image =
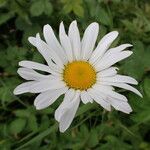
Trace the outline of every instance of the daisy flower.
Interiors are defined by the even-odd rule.
[[[138,95],[142,97],[141,93],[130,85],[136,85],[139,83],[133,78],[128,76],[122,75],[117,74],[118,67],[112,67],[114,64],[130,56],[133,53],[129,50],[124,49],[129,48],[133,45],[129,44],[123,44],[114,48],[110,48],[110,46],[115,39],[119,36],[117,31],[113,31],[107,34],[99,41],[96,46],[96,42],[99,30],[99,24],[94,22],[90,24],[85,31],[81,40],[80,38],[79,29],[78,29],[76,20],[70,24],[68,34],[66,33],[63,22],[60,23],[59,32],[59,42],[55,35],[53,30],[49,24],[45,25],[43,29],[43,33],[45,40],[44,42],[41,38],[38,32],[35,37],[29,37],[28,39],[31,44],[37,48],[37,49],[44,58],[47,64],[47,65],[31,61],[27,61],[25,60],[18,63],[20,67],[17,72],[24,79],[28,81],[21,84],[15,88],[14,93],[16,95],[28,92],[33,93],[41,93],[35,98],[34,105],[37,110],[43,109],[51,105],[60,96],[64,93],[64,98],[62,102],[55,112],[55,119],[59,122],[59,126],[60,132],[64,132],[70,125],[75,115],[81,101],[85,104],[90,102],[91,104],[94,101],[101,105],[102,107],[108,111],[111,111],[111,107],[128,114],[132,111],[127,99],[124,95],[115,92],[114,87],[122,88],[133,92]],[[36,70],[44,71],[46,75],[38,72]]]

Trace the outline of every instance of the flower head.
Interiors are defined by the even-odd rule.
[[[94,101],[101,105],[105,110],[111,111],[111,106],[117,110],[121,111],[125,113],[130,113],[132,110],[128,102],[127,98],[123,95],[116,92],[113,87],[117,87],[132,91],[133,92],[142,97],[139,91],[130,85],[136,85],[139,83],[133,78],[128,76],[122,75],[117,74],[118,67],[112,67],[114,64],[130,56],[132,52],[124,49],[132,47],[132,44],[123,44],[117,47],[113,48],[109,48],[112,43],[118,36],[118,32],[116,31],[111,32],[104,36],[96,46],[95,45],[99,31],[99,27],[98,23],[91,23],[87,28],[84,33],[82,40],[81,41],[80,36],[76,21],[74,21],[70,24],[68,34],[66,34],[63,23],[60,24],[59,33],[59,37],[60,43],[56,38],[52,29],[50,25],[45,25],[43,31],[45,41],[41,40],[39,33],[34,37],[29,37],[29,42],[37,48],[40,53],[46,61],[47,65],[31,61],[23,61],[19,62],[19,66],[22,66],[18,70],[18,74],[28,81],[16,87],[13,94],[20,94],[28,92],[33,93],[40,93],[36,98],[34,102],[34,106],[38,109],[43,109],[51,105],[60,95],[64,94],[64,100],[60,105],[55,112],[55,118],[59,123],[60,132],[64,132],[70,125],[75,115],[81,101],[85,104],[90,102],[91,103]],[[39,70],[48,73],[48,75],[41,74],[34,70]]]

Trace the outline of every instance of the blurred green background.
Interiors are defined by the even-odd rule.
[[[150,150],[150,0],[0,0],[0,150],[60,150],[69,149],[78,150],[82,149],[89,150]],[[34,36],[38,32],[42,33],[42,27],[47,23],[51,25],[55,31],[56,35],[58,35],[59,23],[63,20],[67,30],[70,23],[74,19],[78,21],[79,28],[82,36],[85,28],[92,22],[98,22],[100,25],[100,32],[99,39],[108,32],[114,30],[118,30],[120,34],[118,39],[113,44],[113,46],[123,43],[130,43],[134,45],[133,50],[134,54],[129,58],[117,64],[120,68],[119,72],[123,74],[129,75],[137,79],[139,83],[138,89],[142,92],[144,98],[142,99],[130,92],[123,90],[117,90],[117,91],[126,95],[133,109],[133,113],[129,115],[116,111],[108,112],[104,111],[99,105],[95,104],[80,105],[80,108],[70,128],[63,134],[58,131],[58,125],[54,118],[54,112],[64,97],[60,97],[58,101],[50,107],[37,112],[33,106],[33,101],[36,95],[34,94],[25,94],[18,96],[14,96],[12,92],[15,86],[24,81],[17,75],[18,62],[22,60],[32,60],[44,63],[44,60],[35,48],[29,44],[27,40],[28,36]]]

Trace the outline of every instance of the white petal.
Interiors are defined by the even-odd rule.
[[[53,71],[46,65],[31,61],[20,61],[19,64],[19,66],[26,67],[26,68],[38,70],[47,72],[51,73]]]
[[[57,56],[56,52],[54,50],[50,49],[50,47],[43,41],[41,39],[38,33],[36,36],[36,38],[32,37],[32,42],[34,39],[34,43],[36,43],[36,45],[34,46],[36,46],[38,50],[44,58],[50,67],[51,65],[51,59],[53,59],[53,61],[62,67],[62,63],[63,64],[59,57],[60,56]],[[27,40],[30,40],[31,36],[30,38]]]
[[[31,41],[31,44],[33,44],[36,48],[37,46],[37,48],[40,53],[44,58],[49,65],[49,60],[51,60],[51,58],[49,54],[48,56],[48,51],[44,48],[41,46],[41,41],[39,44],[39,42],[41,39],[39,33],[38,34],[37,32],[36,37],[29,37],[28,39],[30,43]],[[32,39],[33,40],[31,40],[31,39]]]
[[[110,41],[114,41],[117,37],[119,33],[117,32],[119,31],[112,31],[110,32],[103,37],[98,44],[99,46],[104,43],[106,43],[104,42],[110,43]]]
[[[110,104],[106,101],[106,97],[103,97],[105,96],[98,91],[92,88],[88,90],[88,92],[93,99],[104,108],[109,111],[111,110],[111,108]]]
[[[60,59],[57,55],[53,50],[49,48],[45,42],[41,40],[39,33],[37,35],[36,33],[36,38],[34,37],[29,37],[28,39],[30,43],[36,47],[37,47],[38,51],[39,51],[46,61],[51,69],[50,71],[52,72],[52,70],[54,71],[58,71],[57,72],[60,70],[59,66],[57,66],[53,63],[51,59],[54,59],[52,60],[58,63],[62,63]],[[30,66],[30,64],[37,67],[38,66],[36,65],[41,66],[40,68],[42,68],[42,67],[40,63],[32,62],[33,61],[27,61],[26,63],[28,62],[28,64],[26,65]]]
[[[35,105],[36,109],[41,110],[39,109],[43,109],[49,106],[54,102],[55,102],[56,99],[61,95],[65,93],[65,92],[69,89],[65,87],[65,88],[53,90],[49,90],[38,95],[36,98],[34,102],[34,107]]]
[[[107,57],[104,56],[95,66],[96,70],[99,71],[103,70],[104,69],[108,68],[118,62],[130,56],[133,52],[129,51],[122,51],[122,52],[115,54],[113,54]]]
[[[70,24],[69,29],[69,33],[68,33],[72,46],[75,59],[78,60],[81,58],[81,46],[80,37],[79,30],[77,26],[77,22],[75,21],[74,21]]]
[[[56,109],[55,114],[55,119],[59,122],[62,115],[63,114],[64,114],[65,109],[62,108],[65,108],[69,105],[67,104],[71,104],[70,103],[73,99],[75,95],[75,90],[71,89],[69,89],[65,94],[64,99],[58,108]]]
[[[114,75],[116,76],[108,77],[100,77],[98,80],[101,82],[116,82],[119,83],[117,82],[122,83],[127,83],[137,85],[138,83],[135,79],[129,76],[121,75]]]
[[[63,62],[64,63],[68,62],[67,61],[67,59],[63,49],[57,39],[53,31],[53,30],[50,25],[48,25],[48,24],[44,26],[43,31],[44,37],[50,48],[51,49],[53,49],[57,54]]]
[[[37,33],[36,39],[37,43],[37,47],[39,51],[43,56],[49,65],[50,67],[51,65],[51,58],[59,67],[63,68],[63,63],[60,58],[55,51],[48,46],[45,42],[41,40],[38,34]]]
[[[59,36],[61,44],[64,49],[68,59],[70,62],[73,61],[73,52],[71,44],[71,42],[65,31],[64,27],[63,22],[61,22],[59,32]]]
[[[56,79],[47,79],[49,80],[46,79],[41,81],[40,81],[34,84],[30,87],[30,91],[33,93],[38,93],[43,92],[48,90],[59,89],[65,87],[65,83],[63,81]]]
[[[93,89],[99,90],[101,92],[105,94],[114,98],[115,98],[119,99],[123,101],[127,101],[127,98],[123,95],[120,94],[116,92],[111,90],[111,85],[110,87],[108,86],[101,85],[99,84],[95,84],[93,87]]]
[[[52,75],[53,74],[62,73],[62,68],[58,66],[58,65],[53,62],[51,61],[53,60],[49,61],[49,66],[51,70]]]
[[[82,55],[82,59],[87,60],[88,60],[91,55],[95,45],[97,38],[99,30],[99,26],[98,23],[91,23],[87,28],[84,33],[82,41],[82,49],[81,51]]]
[[[114,48],[109,49],[105,54],[105,55],[109,56],[107,55],[111,55],[111,54],[120,52],[128,47],[134,46],[130,44],[123,44]]]
[[[36,47],[37,42],[36,41],[35,37],[29,37],[28,40],[32,45]]]
[[[59,128],[61,133],[62,132],[63,132],[67,130],[67,129],[70,125],[73,120],[74,117],[79,106],[80,101],[79,94],[80,93],[76,92],[75,96],[71,102],[66,108],[64,108],[65,110],[60,119]]]
[[[98,79],[99,78],[104,77],[113,76],[117,74],[117,71],[115,71],[119,68],[115,67],[110,67],[110,68],[103,70],[98,73],[97,74]]]
[[[114,32],[111,32],[104,36],[100,41],[98,45],[94,51],[93,52],[91,57],[89,61],[93,64],[97,61],[99,61],[106,51],[110,46],[115,39],[117,38],[118,34],[118,32],[116,31],[112,31]]]
[[[37,81],[44,79],[48,79],[50,75],[43,75],[31,69],[27,68],[19,68],[17,72],[21,77],[27,80],[39,80]]]
[[[111,104],[115,109],[123,112],[128,114],[132,112],[132,109],[128,103],[128,102],[121,101],[118,99],[113,98],[109,97],[109,101],[110,99]]]
[[[28,81],[30,82],[26,82],[19,85],[15,88],[13,92],[15,94],[13,95],[18,95],[24,93],[30,92],[30,87],[34,84],[38,82],[35,81]]]
[[[87,91],[82,91],[81,94],[81,99],[84,104],[89,103],[87,102],[91,102],[92,104],[93,100]]]
[[[100,84],[102,83],[98,81],[94,86],[93,84],[93,88],[96,89],[97,89],[101,88],[99,89],[104,88],[105,89],[106,88],[108,90],[113,90],[113,87],[109,85],[105,85],[105,86]]]
[[[107,82],[101,82],[102,85],[110,85],[122,88],[133,92],[141,97],[144,97],[142,95],[138,90],[131,86],[125,83],[121,83]]]

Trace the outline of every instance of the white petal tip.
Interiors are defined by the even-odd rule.
[[[112,111],[112,108],[111,105],[108,111]]]
[[[117,67],[113,67],[117,70],[119,70],[119,68]]]
[[[139,97],[143,98],[143,96],[139,91],[138,96],[141,96]]]
[[[138,83],[134,78],[133,80],[135,85],[138,85]]]
[[[18,63],[19,67],[22,63],[22,61],[21,61]]]
[[[40,38],[40,34],[38,32],[36,35],[36,38]]]
[[[21,66],[23,61],[21,61],[17,64],[20,66]]]
[[[128,47],[133,47],[133,45],[132,44],[128,44]]]
[[[53,31],[50,25],[49,24],[45,24],[47,25],[44,25],[43,30],[44,38],[47,34],[51,34],[52,30]]]
[[[126,114],[130,114],[133,110],[131,108],[128,110],[117,110],[120,111]]]
[[[73,20],[71,24],[77,25],[77,21],[75,19],[74,22]]]
[[[129,114],[133,111],[128,111],[130,112],[125,112],[123,113]]]
[[[47,27],[51,27],[49,26],[51,25],[48,24],[44,25],[43,29],[46,29]]]
[[[15,89],[13,92],[14,95],[17,95],[17,93]]]
[[[127,111],[124,111],[124,113],[129,114],[133,111],[131,107],[129,107]]]
[[[90,24],[97,27],[99,27],[99,24],[97,22],[93,22],[93,23]]]
[[[33,37],[28,37],[28,41],[31,43]]]
[[[21,91],[17,89],[19,88],[15,88],[13,92],[14,95],[18,95],[22,93],[19,92]]]
[[[134,53],[131,51],[127,50],[125,51],[124,51],[121,53],[125,52],[127,56],[126,58],[132,55]]]
[[[119,32],[117,31],[112,31],[113,34],[115,34],[113,35],[117,37],[119,34]]]
[[[38,106],[36,106],[34,105],[37,111],[38,110],[41,110],[44,109]]]
[[[111,41],[113,41],[118,37],[119,33],[118,31],[112,31],[110,32],[106,35],[106,36],[110,38]]]
[[[111,112],[111,107],[109,108],[106,109],[105,107],[104,110]]]
[[[63,25],[64,24],[62,20],[60,24],[61,25]]]
[[[34,37],[28,37],[28,41],[33,45],[36,46],[36,38]]]
[[[90,102],[84,101],[81,102],[84,104],[88,104]]]
[[[36,103],[37,103],[35,99],[34,101],[34,105],[36,108]]]
[[[17,64],[20,66],[25,68],[27,68],[23,66],[26,62],[26,60],[22,60],[24,61],[21,61]]]
[[[21,70],[21,68],[18,68],[17,73],[20,74]]]
[[[59,130],[62,134],[63,133],[68,129],[63,128],[62,129],[59,125]]]

